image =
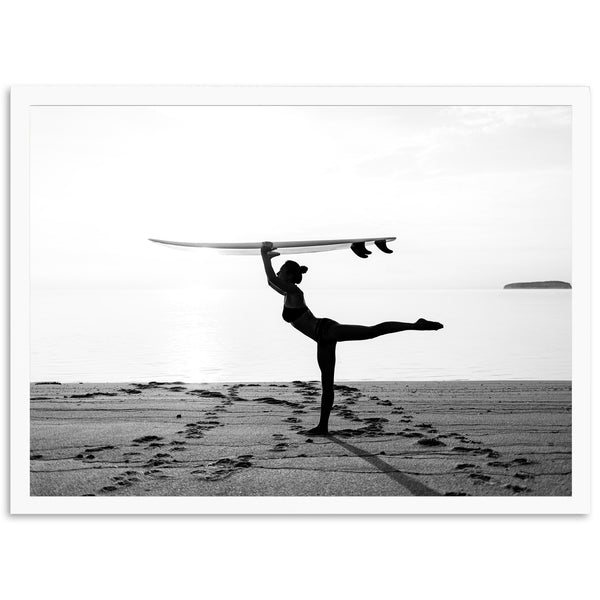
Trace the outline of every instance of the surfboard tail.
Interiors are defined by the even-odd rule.
[[[358,256],[362,258],[367,258],[372,252],[366,249],[365,242],[354,242],[350,247],[353,252]]]
[[[373,253],[366,248],[366,242],[355,242],[350,245],[351,250],[358,256],[361,258],[366,258]],[[392,250],[386,246],[387,239],[379,239],[374,241],[375,246],[381,251],[387,254],[393,253],[393,250]]]
[[[387,247],[387,241],[384,239],[380,240],[377,240],[374,242],[376,247],[383,252],[387,254],[394,253],[392,252],[394,251]]]

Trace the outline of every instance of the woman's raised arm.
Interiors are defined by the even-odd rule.
[[[273,244],[270,242],[263,242],[261,249],[261,255],[269,286],[279,293],[284,294],[293,290],[294,286],[287,283],[278,278],[274,271],[273,267],[271,263],[271,259],[279,255],[279,253],[273,250]]]
[[[270,242],[263,242],[261,249],[261,255],[263,262],[264,268],[269,282],[276,280],[277,278],[271,263],[271,259],[280,254],[274,251],[273,250],[273,244]]]

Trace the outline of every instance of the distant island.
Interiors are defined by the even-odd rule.
[[[572,287],[570,283],[561,281],[541,281],[539,282],[523,282],[511,283],[504,286],[504,289],[571,289]]]

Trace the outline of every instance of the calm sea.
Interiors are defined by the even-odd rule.
[[[33,291],[31,323],[31,381],[45,380],[106,382],[155,380],[197,382],[255,381],[283,381],[319,378],[315,344],[281,320],[281,298],[268,289],[250,292],[235,290]],[[446,327],[438,332],[402,332],[373,340],[338,344],[336,375],[337,381],[382,380],[531,379],[571,379],[571,292],[567,290],[450,290],[338,291],[304,290],[313,313],[347,323],[370,324],[385,320],[413,321],[420,317],[441,321]]]

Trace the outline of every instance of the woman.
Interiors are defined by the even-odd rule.
[[[328,318],[316,318],[306,305],[303,293],[298,285],[302,280],[302,276],[309,269],[293,261],[286,261],[276,275],[271,263],[272,258],[280,255],[273,250],[273,243],[263,241],[261,253],[269,285],[284,297],[283,319],[299,331],[315,341],[317,345],[317,360],[321,372],[322,392],[320,421],[316,427],[305,432],[311,435],[327,435],[329,418],[334,399],[334,377],[336,344],[343,341],[372,339],[382,335],[408,330],[438,330],[444,326],[440,323],[420,319],[414,323],[406,323],[393,321],[385,322],[370,326],[340,324]]]

